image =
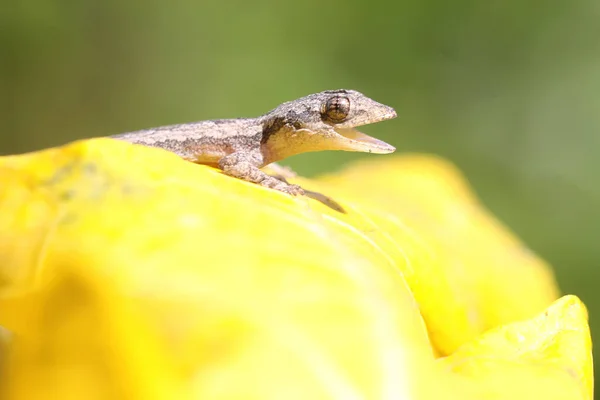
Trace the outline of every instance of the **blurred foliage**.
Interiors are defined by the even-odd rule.
[[[29,151],[84,137],[99,136],[158,125],[212,118],[258,115],[287,100],[326,88],[353,88],[396,108],[400,118],[365,129],[405,151],[433,152],[451,159],[465,172],[486,204],[534,249],[555,266],[563,292],[579,294],[590,309],[593,333],[597,325],[594,315],[600,307],[600,295],[596,294],[600,248],[596,245],[600,232],[599,189],[596,174],[600,166],[600,112],[600,7],[593,0],[468,1],[417,0],[331,1],[205,1],[91,0],[75,2],[51,0],[7,0],[0,11],[0,101],[0,154]],[[329,153],[300,155],[289,162],[298,172],[309,175],[334,169],[357,154]]]

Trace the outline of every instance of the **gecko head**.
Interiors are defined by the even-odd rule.
[[[394,147],[384,142],[360,132],[353,128],[395,118],[397,114],[393,108],[377,102],[357,91],[340,89],[325,91],[307,96],[281,105],[264,116],[266,121],[278,121],[270,128],[271,133],[277,131],[284,126],[288,127],[287,141],[294,141],[294,148],[299,152],[327,150],[339,150],[385,154],[396,151]]]

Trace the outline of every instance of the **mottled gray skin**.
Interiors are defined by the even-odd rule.
[[[395,151],[394,147],[357,131],[351,128],[394,118],[397,114],[391,107],[378,103],[356,91],[342,89],[322,92],[284,103],[262,116],[253,118],[214,120],[160,127],[112,136],[113,138],[137,144],[165,149],[195,163],[217,166],[226,174],[294,195],[304,193],[301,188],[269,175],[260,170],[264,166],[293,155],[310,151],[337,150],[369,152],[385,154]]]

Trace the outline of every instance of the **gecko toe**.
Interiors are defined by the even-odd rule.
[[[293,196],[304,195],[304,191],[299,185],[289,184],[288,184],[283,191]]]

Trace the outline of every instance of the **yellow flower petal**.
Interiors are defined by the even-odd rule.
[[[450,164],[436,157],[420,155],[411,155],[402,157],[390,157],[354,164],[336,175],[320,177],[320,187],[334,196],[368,208],[378,208],[384,215],[380,220],[388,229],[391,224],[408,228],[423,248],[414,259],[419,267],[402,268],[411,289],[420,305],[434,345],[441,354],[450,354],[461,345],[487,330],[499,325],[531,317],[542,310],[558,297],[558,289],[552,272],[544,262],[530,251],[479,204],[458,171]],[[404,235],[399,235],[398,242],[410,248]]]
[[[593,398],[593,380],[591,342],[585,306],[574,296],[565,296],[557,301],[540,315],[530,320],[511,324],[497,328],[464,345],[450,356],[437,360],[442,367],[465,379],[464,390],[475,398],[520,399],[584,399],[589,400]]]
[[[190,164],[166,152],[100,138],[27,155],[0,158],[0,205],[0,324],[14,332],[7,368],[0,371],[0,395],[8,400],[57,398],[222,399],[322,399],[382,398],[405,399],[552,398],[590,398],[592,381],[589,332],[583,307],[575,297],[562,298],[541,317],[528,320],[558,297],[551,271],[480,207],[452,167],[432,158],[410,157],[359,165],[336,177],[300,183],[332,197],[348,211],[343,215],[316,201],[292,197],[229,177],[211,168]],[[434,352],[452,355],[435,361]]]
[[[60,399],[119,399],[124,398],[155,399],[192,399],[175,380],[173,365],[160,347],[157,333],[150,321],[144,319],[131,302],[121,298],[110,280],[98,275],[84,264],[69,265],[68,261],[54,270],[53,279],[42,285],[35,293],[29,295],[27,305],[21,303],[17,309],[21,325],[26,326],[28,331],[17,333],[9,343],[10,350],[0,387],[0,395],[3,399],[28,400],[53,398]],[[16,304],[2,301],[2,311]]]
[[[311,210],[314,204],[225,176],[212,169],[187,163],[165,152],[102,139],[76,143],[66,147],[2,160],[2,176],[14,175],[15,184],[5,188],[0,199],[5,218],[2,229],[3,251],[4,300],[0,302],[0,323],[16,331],[24,345],[15,347],[14,369],[20,373],[20,379],[8,379],[11,398],[44,399],[50,391],[65,397],[75,378],[80,382],[70,395],[74,398],[87,398],[84,393],[95,393],[142,396],[153,387],[174,385],[195,398],[352,398],[407,397],[413,378],[433,356],[418,309],[402,275],[384,252],[364,234],[343,220]],[[22,223],[38,203],[45,207],[30,224]],[[166,371],[162,379],[155,378],[160,365]],[[37,376],[54,376],[31,385]],[[19,200],[13,200],[12,188],[17,187]],[[141,342],[129,348],[138,334]]]

